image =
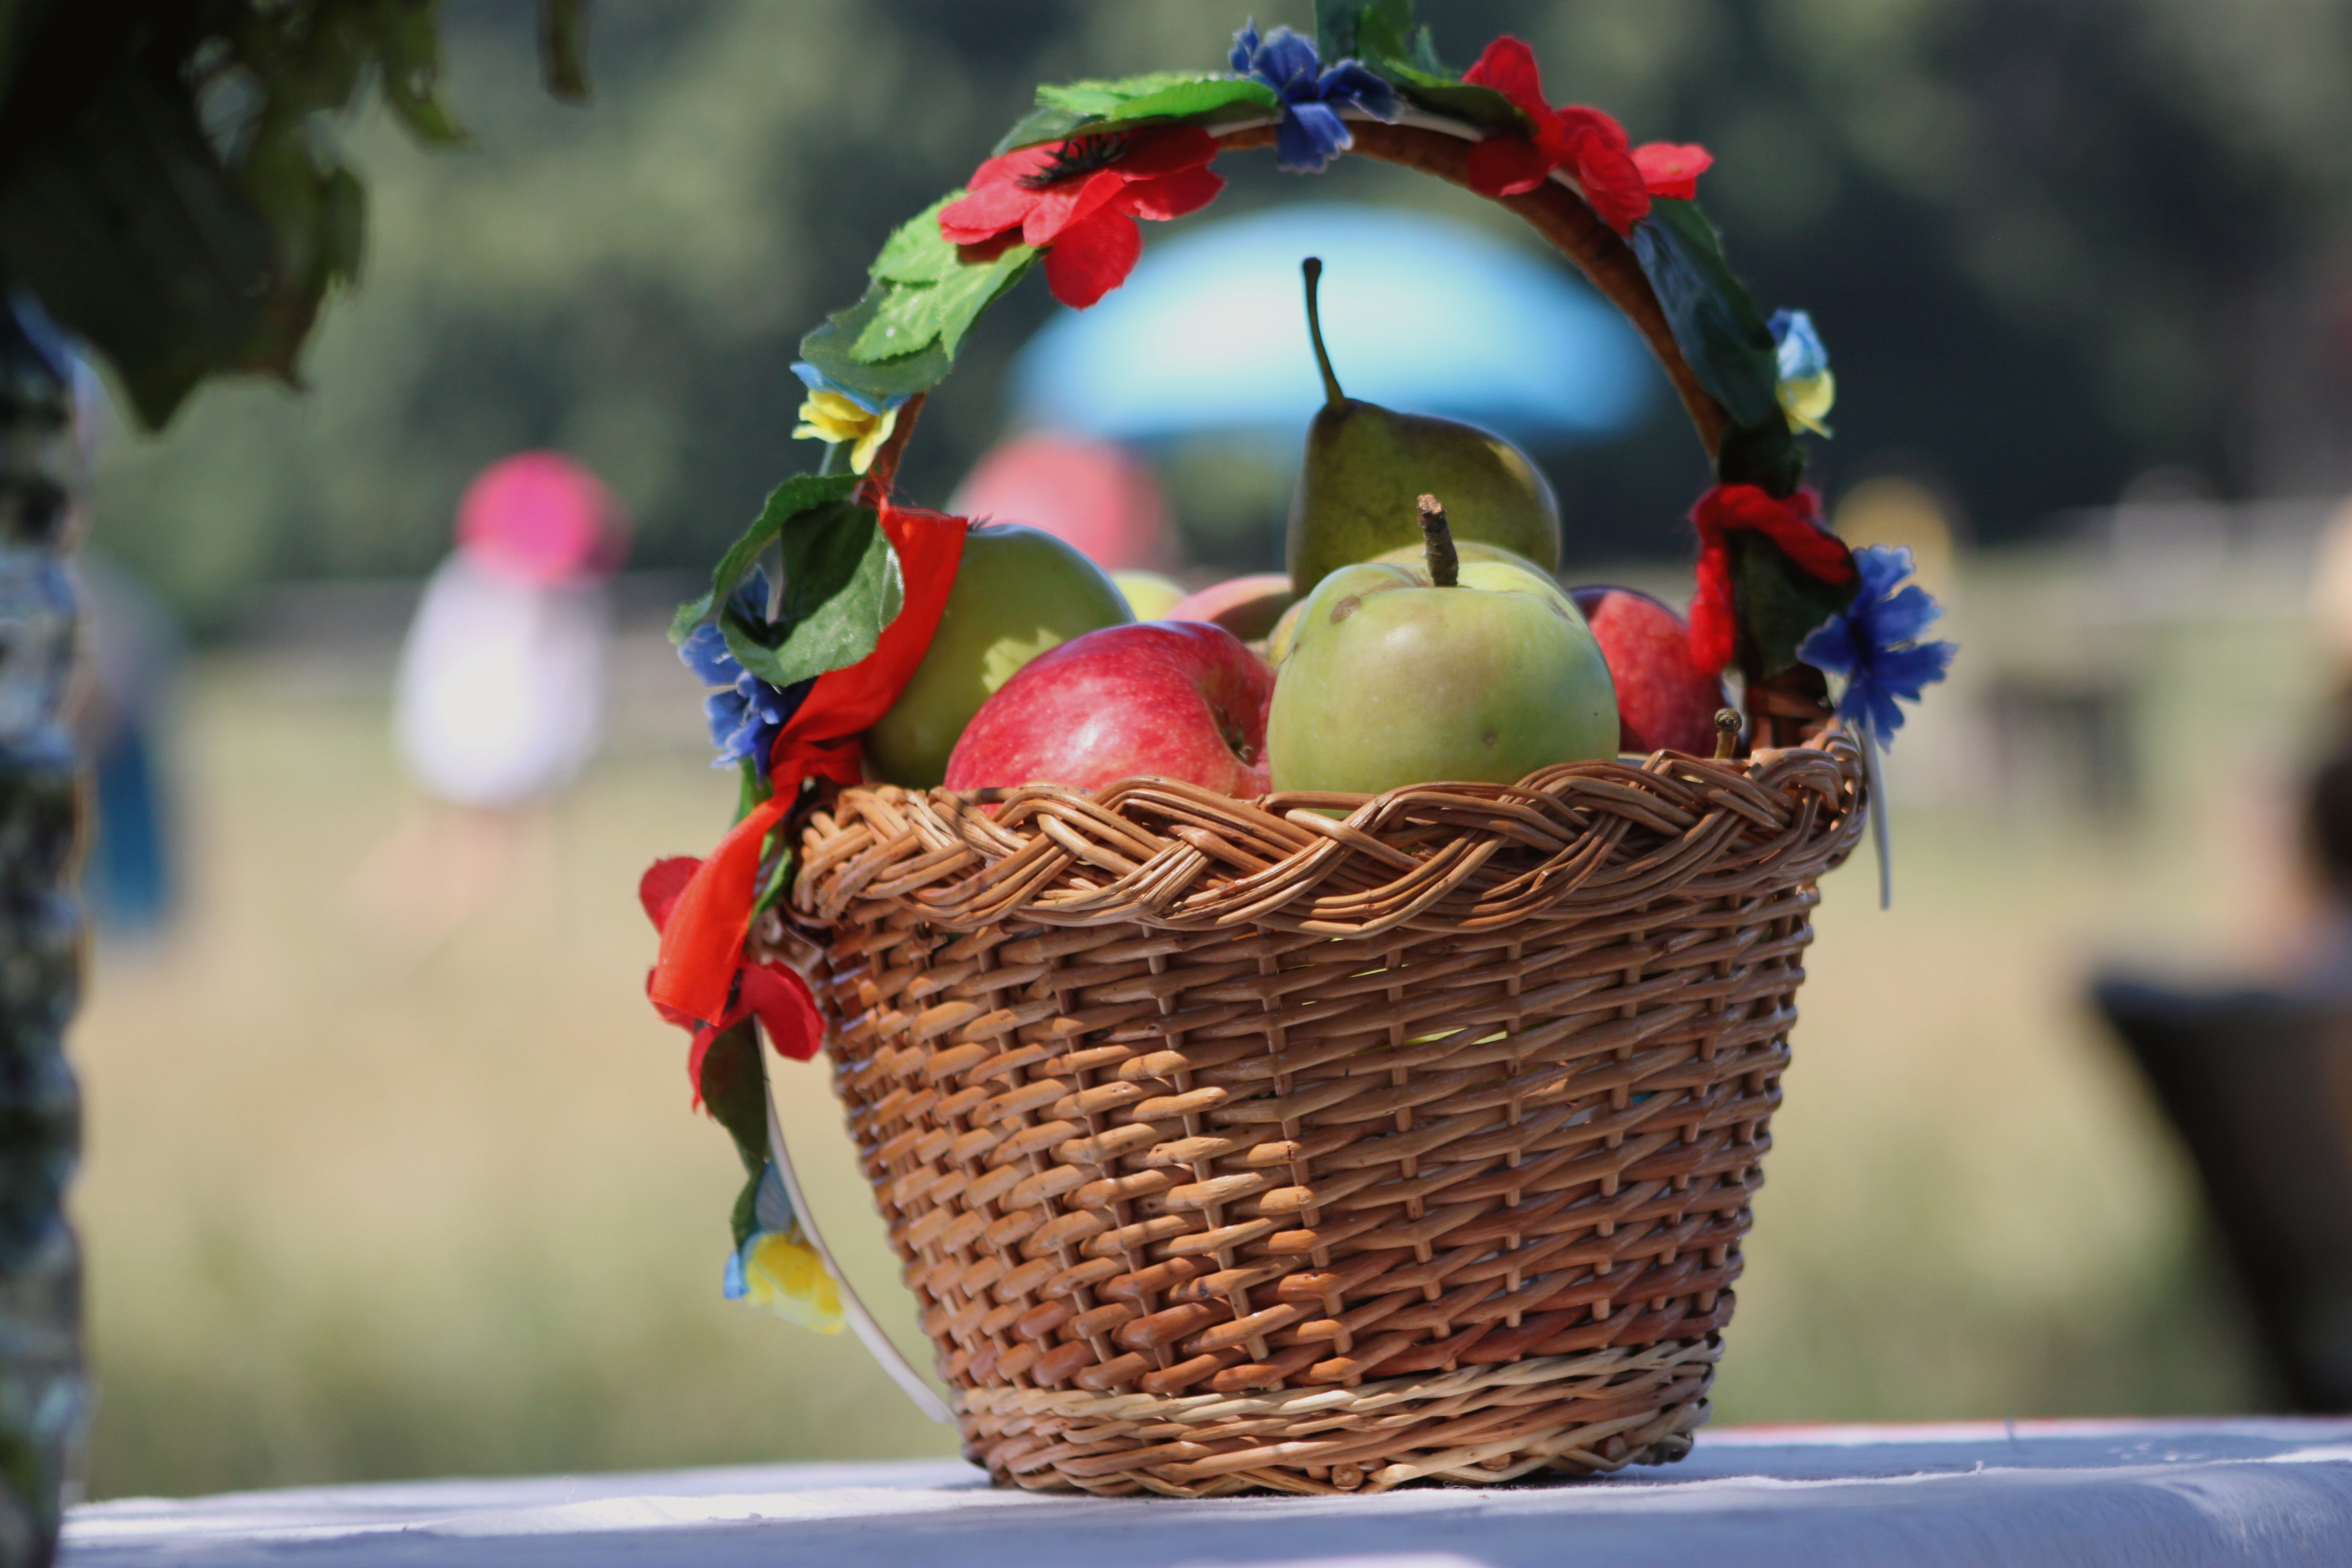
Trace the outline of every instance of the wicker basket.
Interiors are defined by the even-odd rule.
[[[793,912],[825,937],[815,977],[847,1120],[958,1404],[968,1455],[1003,1482],[1108,1494],[1373,1490],[1419,1478],[1488,1482],[1546,1468],[1580,1474],[1681,1458],[1700,1423],[1787,1055],[1817,878],[1850,852],[1860,828],[1861,762],[1850,741],[1722,763],[1676,755],[1552,767],[1511,788],[1444,784],[1364,797],[1276,795],[1253,803],[1150,781],[1089,794],[1033,785],[985,806],[946,791],[849,788],[808,820]]]

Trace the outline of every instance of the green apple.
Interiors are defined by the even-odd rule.
[[[1538,577],[1551,580],[1549,574],[1531,560],[1507,548],[1480,541],[1458,539],[1453,541],[1459,563],[1502,563],[1515,565]],[[1297,625],[1307,601],[1302,597],[1289,604],[1268,634],[1265,656],[1269,664],[1278,668],[1295,643]],[[1425,560],[1425,545],[1413,545],[1389,551],[1374,558],[1377,562],[1418,564]]]
[[[932,788],[942,782],[950,754],[975,711],[1020,668],[1037,655],[1086,633],[1137,619],[1115,584],[1081,552],[1049,533],[1016,523],[973,526],[967,534],[955,581],[929,648],[899,698],[865,735],[866,768],[874,778],[912,788]]]
[[[1165,619],[1171,611],[1188,598],[1190,590],[1161,574],[1136,569],[1126,569],[1111,573],[1110,576],[1138,621]]]
[[[1374,794],[1413,784],[1456,781],[1509,784],[1549,763],[1616,755],[1619,721],[1613,686],[1601,649],[1573,600],[1540,568],[1497,560],[1458,560],[1441,509],[1426,496],[1421,504],[1427,540],[1423,566],[1384,560],[1341,567],[1323,579],[1305,601],[1276,679],[1266,734],[1273,788]]]

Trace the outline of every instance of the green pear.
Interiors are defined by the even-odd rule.
[[[1131,623],[1136,618],[1117,585],[1087,556],[1050,533],[1017,523],[974,526],[967,532],[956,577],[930,647],[895,704],[866,731],[864,743],[867,772],[875,778],[911,788],[933,788],[943,781],[950,754],[974,712],[1026,662],[1059,644],[1101,627]]]
[[[1432,492],[1445,496],[1449,525],[1458,539],[1496,544],[1532,561],[1548,572],[1557,568],[1562,544],[1558,503],[1547,479],[1515,445],[1475,426],[1434,416],[1401,413],[1343,395],[1320,333],[1318,291],[1321,263],[1310,257],[1303,265],[1310,339],[1327,394],[1327,403],[1313,417],[1288,524],[1286,561],[1294,584],[1303,592],[1339,567],[1419,543],[1412,511],[1417,495]]]
[[[1614,686],[1600,645],[1570,597],[1545,574],[1505,561],[1457,561],[1444,511],[1426,495],[1420,501],[1426,541],[1423,565],[1368,561],[1327,575],[1304,603],[1287,656],[1278,668],[1266,732],[1273,788],[1375,794],[1413,784],[1454,781],[1509,784],[1549,763],[1616,755],[1619,729]]]

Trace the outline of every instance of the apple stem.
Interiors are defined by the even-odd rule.
[[[1719,761],[1729,760],[1734,756],[1742,719],[1737,710],[1727,707],[1718,710],[1713,718],[1717,732],[1714,759]]]
[[[1423,532],[1425,558],[1432,584],[1440,588],[1458,585],[1458,558],[1444,510],[1433,495],[1423,494],[1418,499],[1419,523]]]
[[[1347,401],[1329,359],[1319,323],[1318,289],[1322,267],[1319,258],[1308,257],[1302,261],[1302,271],[1305,280],[1306,308],[1311,343],[1326,392],[1328,405],[1336,407]]]

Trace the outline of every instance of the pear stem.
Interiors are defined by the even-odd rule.
[[[1302,261],[1302,271],[1305,280],[1306,309],[1311,342],[1326,393],[1328,405],[1337,407],[1347,401],[1328,354],[1319,322],[1318,289],[1322,267],[1319,258],[1308,257]]]
[[[1714,717],[1717,737],[1713,760],[1723,761],[1732,759],[1736,751],[1742,719],[1736,710],[1727,707],[1718,710]]]
[[[1418,498],[1419,522],[1423,533],[1426,564],[1433,585],[1440,587],[1458,586],[1458,557],[1444,510],[1433,495],[1424,494]]]

